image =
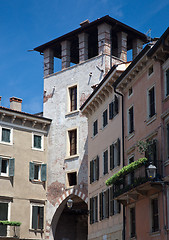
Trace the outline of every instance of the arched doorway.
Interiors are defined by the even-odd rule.
[[[79,197],[75,195],[70,195],[69,197],[65,199],[64,204],[64,208],[62,205],[62,213],[61,213],[56,226],[54,240],[87,240],[88,230],[88,209],[87,205],[84,200],[83,200]],[[73,201],[73,207],[69,209],[67,206],[67,201],[70,197]]]

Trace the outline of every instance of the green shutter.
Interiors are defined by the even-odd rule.
[[[112,101],[109,105],[109,118],[110,120],[113,119],[113,103]]]
[[[114,167],[114,147],[113,143],[110,147],[110,169],[111,171]]]
[[[1,176],[1,171],[2,161],[2,157],[0,157],[0,174]]]
[[[90,161],[90,185],[93,181],[93,161]]]
[[[47,165],[46,164],[42,164],[41,167],[41,181],[46,181],[46,173]]]
[[[120,139],[118,137],[117,144],[117,148],[118,154],[117,165],[120,166]]]
[[[2,128],[2,140],[3,142],[7,142],[10,143],[10,133],[11,133],[10,129],[8,129]]]
[[[95,222],[99,221],[98,220],[98,196],[96,196],[95,199],[95,211],[96,215],[95,218]]]
[[[15,160],[16,159],[12,158],[10,159],[9,160],[9,176],[14,177],[15,161]]]
[[[94,223],[93,222],[93,198],[90,198],[90,224]]]
[[[115,96],[115,102],[114,100],[115,108],[115,114],[118,114],[119,110],[118,103],[118,98],[119,97]]]
[[[96,161],[96,180],[99,180],[99,156],[97,156]]]
[[[38,206],[33,206],[32,209],[32,229],[37,229],[38,225]]]
[[[102,205],[103,201],[102,197],[103,199],[103,193],[101,193],[99,194],[99,198],[100,212],[100,220],[104,219],[103,218],[103,206]]]
[[[39,224],[38,228],[41,229],[43,229],[44,215],[44,207],[39,207]]]
[[[105,193],[106,193],[105,200],[105,206],[106,204],[105,209],[105,214],[106,216],[104,217],[108,218],[109,216],[109,189],[107,189]]]
[[[109,196],[110,200],[110,215],[111,217],[114,213],[114,206],[113,193],[113,186],[110,187],[110,192]]]
[[[30,181],[34,180],[34,163],[30,162],[29,165],[29,180],[32,180]]]

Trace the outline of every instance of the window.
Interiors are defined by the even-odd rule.
[[[155,89],[153,86],[152,88],[148,90],[148,114],[149,118],[153,117],[155,114]]]
[[[73,130],[68,131],[69,139],[69,154],[70,156],[78,154],[77,153],[77,129],[73,129]]]
[[[133,236],[134,238],[136,234],[136,230],[135,215],[135,207],[131,207],[133,208],[130,208],[130,233],[131,239]]]
[[[166,97],[169,96],[169,68],[168,68],[165,73],[165,92],[166,94],[165,93]]]
[[[102,220],[109,217],[109,189],[107,189],[107,190],[99,194],[100,204],[100,220]]]
[[[72,173],[67,173],[68,181],[69,186],[73,186],[77,185],[77,172],[70,172]]]
[[[145,151],[145,156],[148,160],[150,162],[157,167],[158,167],[157,164],[157,140],[155,139],[151,140],[149,140],[148,143],[148,148],[146,152]],[[158,171],[158,168],[157,169]]]
[[[4,202],[0,202],[0,221],[3,221],[8,220],[8,203]],[[7,236],[7,226],[5,225],[0,225],[0,236]]]
[[[41,229],[41,230],[43,229],[44,215],[44,206],[32,205],[32,220],[31,229],[38,230],[36,229]]]
[[[46,181],[46,168],[47,168],[46,164],[42,164],[31,162],[29,164],[29,180],[34,181]]]
[[[97,196],[90,198],[90,224],[94,223],[98,221],[98,196]]]
[[[121,208],[121,204],[116,200],[114,200],[114,192],[115,186],[113,185],[110,189],[110,216],[120,213]]]
[[[9,177],[7,176],[13,177],[14,175],[15,160],[14,158],[8,159],[9,158],[0,157],[0,176],[5,176]]]
[[[129,108],[128,111],[128,133],[130,134],[134,132],[134,107],[133,106]]]
[[[1,138],[0,139],[2,143],[4,143],[11,144],[12,142],[12,129],[2,127],[0,130],[1,130]]]
[[[128,180],[129,184],[135,183],[134,182],[134,171],[130,173],[129,176]],[[129,164],[133,162],[134,162],[134,156],[131,156],[128,161]]]
[[[43,136],[35,134],[33,134],[33,146],[32,146],[34,149],[41,150],[43,149]]]
[[[115,98],[109,105],[109,119],[111,120],[112,119],[117,115],[119,111],[118,100],[117,96],[115,96]]]
[[[167,125],[167,157],[169,160],[169,122]]]
[[[69,90],[70,104],[70,112],[77,110],[77,86],[72,86],[74,87],[70,87]]]
[[[118,140],[110,146],[110,170],[111,170],[116,167],[119,166],[120,166],[120,139],[116,139]]]
[[[103,173],[104,175],[108,173],[108,150],[107,150],[103,152]]]
[[[133,93],[133,88],[131,86],[128,91],[128,97],[130,97]]]
[[[153,65],[148,69],[148,74],[149,76],[154,72]]]
[[[102,115],[103,119],[103,128],[108,124],[108,120],[107,109],[103,112],[103,117]]]
[[[91,161],[90,162],[90,183],[91,183],[99,179],[99,157],[97,156],[96,158]]]
[[[158,205],[158,200],[159,199],[155,198],[151,200],[152,217],[152,232],[154,232],[159,231],[159,220]]]
[[[98,130],[98,120],[96,120],[95,122],[94,120],[93,127],[93,138],[96,134],[97,136]]]

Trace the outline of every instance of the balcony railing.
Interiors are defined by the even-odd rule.
[[[4,239],[2,237],[18,238],[20,237],[20,226],[18,226],[4,225],[0,223],[0,239]]]

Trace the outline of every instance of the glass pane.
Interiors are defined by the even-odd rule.
[[[35,180],[39,180],[40,179],[39,177],[40,173],[39,175],[40,168],[40,165],[34,165],[34,178]]]
[[[2,173],[7,174],[7,170],[8,162],[7,160],[2,159],[1,172]]]
[[[8,129],[2,128],[2,141],[5,142],[10,142],[10,129]]]
[[[37,148],[41,149],[41,136],[35,135],[34,136],[34,147]]]

